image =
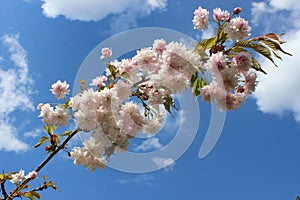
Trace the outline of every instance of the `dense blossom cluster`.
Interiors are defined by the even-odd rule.
[[[105,167],[105,161],[109,159],[110,155],[117,151],[122,151],[126,150],[129,144],[128,140],[136,136],[139,132],[150,133],[155,133],[160,129],[164,114],[159,108],[161,104],[166,103],[166,98],[173,94],[180,93],[184,90],[189,88],[189,82],[191,75],[199,70],[200,58],[197,54],[189,50],[182,44],[175,42],[167,43],[161,39],[154,41],[153,47],[141,49],[137,53],[132,59],[124,59],[120,61],[115,60],[109,63],[106,75],[98,77],[93,80],[91,85],[95,85],[98,87],[96,90],[92,88],[85,90],[71,98],[71,104],[75,119],[75,122],[79,129],[87,132],[92,131],[91,138],[83,143],[83,148],[74,148],[71,154],[75,164],[81,164],[92,170],[96,167]],[[144,115],[136,101],[130,100],[131,97],[135,97],[141,101],[145,107]]]
[[[49,104],[39,104],[40,115],[47,126],[67,126],[72,117],[78,129],[88,133],[90,137],[83,142],[83,147],[76,147],[69,153],[76,165],[83,165],[92,171],[96,168],[103,168],[111,155],[119,151],[126,151],[129,144],[129,139],[134,138],[140,132],[151,134],[155,133],[161,128],[161,124],[165,116],[162,106],[169,112],[171,107],[175,107],[173,96],[191,88],[194,95],[201,95],[204,102],[216,103],[220,110],[236,110],[256,88],[256,75],[253,69],[260,69],[253,67],[255,63],[251,53],[240,46],[224,46],[225,42],[230,38],[234,44],[250,36],[251,28],[243,18],[233,16],[238,14],[243,10],[239,7],[234,9],[233,14],[228,11],[217,8],[213,10],[213,20],[218,26],[215,37],[199,42],[194,51],[189,50],[182,43],[174,42],[167,43],[162,39],[155,40],[152,47],[144,48],[137,51],[135,57],[110,61],[112,50],[108,48],[103,48],[99,59],[105,59],[109,61],[104,75],[96,76],[90,83],[91,88],[83,81],[84,86],[80,93],[66,100],[65,95],[69,93],[67,82],[58,81],[52,85],[51,91],[57,99],[64,99],[66,103],[53,107]],[[209,12],[200,6],[194,13],[193,25],[195,29],[202,30],[208,27]],[[253,47],[248,42],[239,44]],[[56,144],[51,140],[55,150]],[[13,180],[20,180],[17,176]]]
[[[236,110],[246,99],[246,95],[251,93],[255,90],[256,82],[256,75],[251,69],[251,54],[247,52],[242,52],[237,54],[233,56],[231,60],[231,64],[228,66],[227,62],[229,61],[227,57],[221,52],[212,55],[208,61],[204,66],[211,74],[212,80],[210,84],[205,86],[201,89],[202,99],[207,102],[213,102],[217,101],[220,110]]]

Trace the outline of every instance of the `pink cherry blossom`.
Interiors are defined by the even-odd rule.
[[[17,184],[21,182],[25,178],[24,175],[24,170],[21,169],[19,172],[11,174],[12,179],[9,181],[12,183]]]
[[[226,68],[226,59],[225,54],[224,56],[222,52],[219,52],[215,54],[212,54],[208,61],[204,66],[206,69],[210,71],[213,76],[216,76],[214,77],[220,76],[220,72],[221,74]]]
[[[48,125],[51,124],[51,125],[54,124],[53,118],[54,112],[53,106],[52,108],[50,105],[51,104],[44,104],[41,108],[39,117],[40,117],[44,118],[42,119],[43,123],[48,124]]]
[[[51,91],[53,95],[54,94],[57,99],[63,99],[67,93],[68,95],[70,91],[69,89],[68,91],[69,86],[70,85],[65,82],[67,81],[61,82],[59,79],[56,83],[52,84],[52,89],[49,90]]]
[[[98,88],[105,86],[106,85],[105,82],[107,81],[107,77],[105,76],[100,76],[96,77],[95,79],[93,79],[91,84],[89,85],[100,87]]]
[[[33,179],[37,178],[37,174],[39,174],[35,171],[31,171],[33,172],[29,172],[28,175],[25,176],[25,179],[29,179],[29,178]]]
[[[255,91],[256,84],[256,80],[257,76],[254,72],[250,72],[246,74],[245,79],[245,93],[250,94],[254,91]]]
[[[247,22],[245,19],[238,17],[231,19],[229,23],[225,25],[225,30],[230,38],[233,40],[238,40],[236,41],[242,40],[250,36],[251,34],[251,28],[248,24],[248,20]]]
[[[42,103],[40,103],[37,105],[37,109],[41,111],[41,109],[44,104]]]
[[[64,106],[65,105],[59,105],[57,106],[56,107],[54,113],[53,111],[51,118],[52,116],[52,123],[60,126],[67,126],[69,123],[70,118],[71,120],[71,116],[68,108],[67,110]]]
[[[158,54],[162,55],[163,51],[167,50],[166,49],[166,41],[163,39],[158,39],[154,41],[153,46],[154,51]]]
[[[231,16],[229,12],[230,11],[224,10],[224,11],[220,9],[222,8],[215,8],[213,11],[214,20],[218,22],[225,22],[229,20]]]
[[[239,71],[241,72],[245,72],[248,71],[251,66],[252,62],[251,58],[251,54],[248,52],[241,52],[233,56],[231,65]]]
[[[106,48],[102,48],[101,53],[102,51],[102,54],[100,58],[100,59],[109,58],[110,58],[112,54],[112,50],[110,48],[104,47]]]
[[[194,17],[193,21],[192,21],[194,25],[194,29],[203,30],[207,28],[208,26],[208,22],[209,16],[208,18],[209,12],[207,9],[203,9],[202,7],[197,7],[199,8],[194,11]]]

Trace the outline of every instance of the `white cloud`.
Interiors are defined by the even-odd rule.
[[[16,131],[15,127],[14,127],[1,116],[0,121],[0,125],[1,129],[0,134],[0,150],[12,151],[16,151],[15,152],[27,150],[29,147],[27,144],[20,140],[16,137]]]
[[[18,138],[18,133],[17,129],[12,125],[14,121],[11,115],[14,112],[18,110],[35,110],[30,97],[33,91],[31,87],[32,80],[28,74],[28,64],[27,53],[23,47],[20,44],[18,40],[20,35],[10,35],[4,34],[1,38],[2,43],[7,47],[10,54],[10,60],[12,61],[13,65],[5,69],[0,65],[0,128],[1,126],[0,135],[0,150],[15,151],[22,151],[26,150],[30,147]]]
[[[42,129],[34,129],[33,131],[27,132],[24,133],[24,137],[27,138],[36,138],[40,136],[42,131]]]
[[[117,15],[113,17],[113,21],[111,25],[112,31],[123,30],[130,28],[128,27],[136,26],[136,19],[142,17],[146,16],[157,10],[160,11],[165,11],[167,4],[167,0],[114,0],[113,2],[110,0],[80,0],[76,1],[72,0],[43,0],[43,4],[42,7],[44,15],[48,17],[55,18],[61,15],[71,20],[90,21],[100,21],[111,15]]]
[[[146,140],[140,145],[135,148],[135,151],[141,151],[139,150],[146,151],[152,149],[159,149],[164,145],[160,144],[160,143],[158,138],[150,138]]]
[[[252,4],[252,13],[257,24],[258,25],[267,26],[268,31],[285,31],[287,33],[284,39],[288,41],[283,47],[287,51],[293,54],[293,57],[284,56],[283,61],[277,62],[280,68],[273,67],[270,62],[261,59],[262,64],[265,68],[268,74],[266,75],[259,74],[258,79],[259,83],[254,96],[257,100],[257,104],[260,110],[266,113],[271,113],[281,115],[287,112],[292,112],[296,121],[300,123],[300,87],[299,89],[300,81],[300,62],[297,55],[300,50],[300,25],[298,21],[300,10],[300,6],[298,0],[278,1],[280,0],[271,0],[268,4],[261,2]],[[273,24],[282,24],[279,22],[289,22],[289,27],[285,27],[280,30],[276,30],[277,26],[272,29]],[[269,19],[265,21],[265,13],[269,13]],[[285,14],[281,14],[284,9]]]
[[[166,171],[168,171],[172,170],[174,165],[175,165],[175,160],[171,158],[157,157],[155,157],[151,160],[160,168],[165,168]]]
[[[155,177],[149,174],[143,174],[139,175],[135,175],[137,176],[131,179],[122,179],[116,180],[121,184],[136,183],[141,183],[149,185],[152,185],[151,182],[152,181],[156,179]]]
[[[299,10],[300,8],[299,1],[297,0],[284,0],[286,1],[278,0],[270,0],[270,2],[269,2],[271,6],[278,10],[284,10],[282,9],[291,10]]]

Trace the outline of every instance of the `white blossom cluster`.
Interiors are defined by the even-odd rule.
[[[193,86],[192,77],[204,77],[203,72],[207,71],[212,77],[212,81],[198,88],[203,100],[207,102],[216,103],[220,110],[236,110],[245,99],[247,95],[252,93],[255,89],[256,83],[256,74],[251,70],[252,60],[251,53],[244,51],[226,55],[223,44],[212,46],[209,59],[203,61],[196,51],[189,50],[183,44],[176,42],[167,43],[162,39],[154,40],[153,47],[139,49],[133,58],[110,61],[107,65],[106,74],[95,78],[90,82],[91,88],[87,88],[85,82],[81,92],[66,101],[65,97],[69,92],[67,83],[59,81],[52,85],[51,91],[57,99],[65,99],[65,104],[53,107],[49,104],[39,104],[40,116],[45,124],[52,126],[67,126],[72,117],[79,131],[89,132],[89,138],[83,142],[83,147],[75,147],[70,154],[75,164],[84,166],[92,171],[96,168],[104,168],[111,155],[119,151],[126,151],[129,144],[129,139],[134,138],[140,132],[153,134],[160,130],[162,122],[165,116],[164,112],[160,110],[160,105],[164,105],[168,112],[173,105],[172,95],[181,93]],[[248,22],[241,18],[231,18],[240,12],[242,8],[236,8],[233,15],[217,7],[214,11],[214,20],[224,32],[226,39],[241,40],[249,36],[252,29],[248,26]],[[200,7],[193,13],[195,14],[193,22],[196,29],[202,30],[207,28],[209,11]],[[100,58],[109,60],[113,50],[107,48],[103,48]],[[142,104],[142,110],[138,103]],[[201,81],[205,79],[197,79]]]
[[[82,91],[70,99],[70,106],[58,105],[54,108],[49,104],[39,104],[40,114],[44,123],[50,125],[67,126],[71,116],[69,109],[71,108],[73,117],[76,125],[81,131],[90,132],[90,138],[83,142],[83,148],[75,147],[70,154],[75,164],[82,165],[91,170],[104,167],[106,162],[113,153],[126,150],[129,144],[128,140],[135,137],[140,132],[154,134],[161,128],[161,123],[165,116],[164,112],[159,109],[161,104],[167,103],[166,97],[182,92],[190,87],[190,77],[199,70],[200,62],[200,57],[195,53],[189,50],[182,43],[172,42],[168,44],[162,39],[155,41],[152,47],[142,49],[137,51],[137,55],[129,59],[124,59],[120,61],[115,60],[107,64],[106,76],[100,76],[93,79],[90,85],[97,88],[89,88]],[[58,99],[62,99],[68,91],[68,85],[64,82],[59,81],[52,85],[51,91]],[[105,48],[104,55],[100,56],[107,58],[111,53],[108,48]],[[143,103],[144,109],[141,109],[137,102]]]
[[[232,18],[229,11],[225,10],[221,10],[220,8],[214,8],[213,13],[214,21],[218,23],[223,22],[224,24],[224,28],[229,37],[233,40],[242,40],[250,36],[251,34],[251,28],[246,20],[240,17],[238,17]],[[195,10],[194,15],[193,23],[194,25],[194,29],[203,30],[207,28],[208,26],[209,16],[209,12],[205,9],[201,7],[199,7],[199,8]],[[243,10],[239,7],[238,7],[234,9],[234,14],[238,14]]]

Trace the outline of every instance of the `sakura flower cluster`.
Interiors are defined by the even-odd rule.
[[[160,130],[166,113],[160,108],[164,107],[166,111],[171,112],[171,107],[176,108],[173,97],[189,89],[196,96],[201,95],[204,102],[216,103],[220,110],[236,110],[256,88],[256,75],[253,69],[264,72],[258,62],[246,48],[251,48],[260,54],[265,47],[258,43],[263,38],[259,37],[253,40],[244,40],[250,36],[251,28],[247,21],[240,17],[233,17],[243,10],[239,7],[234,9],[232,16],[229,11],[218,8],[213,9],[213,21],[219,26],[214,37],[200,41],[195,47],[194,51],[189,50],[184,44],[173,41],[168,43],[163,39],[158,39],[154,41],[152,46],[137,50],[136,55],[130,58],[125,58],[121,60],[111,60],[112,50],[108,48],[102,48],[100,59],[108,60],[107,67],[104,73],[91,80],[89,89],[86,82],[82,81],[83,86],[81,92],[67,100],[66,96],[69,92],[67,82],[58,81],[52,85],[51,91],[57,99],[64,100],[64,103],[56,105],[46,104],[39,104],[40,116],[43,122],[49,126],[68,126],[70,118],[74,120],[77,130],[85,132],[88,136],[81,147],[74,147],[69,155],[76,165],[83,165],[92,171],[96,168],[104,168],[111,155],[128,149],[130,139],[135,138],[139,132],[153,134]],[[201,31],[208,27],[209,13],[206,9],[199,7],[194,11],[193,27]],[[49,139],[53,143],[51,147],[55,149],[57,146],[58,136]],[[272,43],[278,37],[271,34]],[[225,42],[229,39],[233,40],[230,44]],[[15,181],[20,180],[20,176],[16,176]]]
[[[72,116],[78,129],[90,133],[90,138],[83,142],[83,148],[75,147],[70,154],[75,164],[80,164],[91,170],[97,168],[103,168],[110,157],[114,153],[127,150],[129,143],[129,139],[134,138],[139,132],[150,133],[156,133],[161,127],[161,123],[165,116],[164,111],[161,111],[160,105],[174,106],[172,95],[177,94],[182,92],[190,87],[190,77],[200,69],[200,56],[186,48],[183,44],[175,42],[166,43],[162,38],[154,41],[153,46],[138,50],[134,57],[120,61],[116,60],[107,63],[106,75],[101,75],[93,79],[90,84],[92,88],[86,88],[63,104],[56,105],[55,107],[50,104],[39,104],[40,116],[45,124],[52,126],[67,126]],[[65,82],[57,81],[52,87],[51,91],[58,100],[64,98],[68,91],[68,84]],[[107,47],[102,51],[102,55],[107,58],[112,54]],[[143,109],[137,104],[141,103]]]
[[[213,17],[214,21],[220,24],[222,22],[225,31],[232,40],[242,40],[250,36],[251,34],[251,28],[249,25],[248,21],[240,17],[238,17],[232,18],[232,16],[229,11],[225,10],[223,10],[220,8],[215,8],[213,11]],[[209,11],[207,11],[207,10],[200,7],[194,11],[194,20],[193,18],[194,29],[203,30],[207,28],[208,27],[209,15]],[[242,8],[238,7],[233,10],[233,15],[237,15],[238,14],[242,11]]]
[[[160,129],[162,121],[164,117],[164,112],[160,111],[159,105],[166,103],[173,94],[180,93],[184,90],[189,88],[189,80],[192,74],[198,71],[200,60],[199,56],[186,48],[183,44],[172,42],[168,44],[162,39],[155,40],[152,47],[142,49],[137,51],[137,55],[129,59],[124,59],[120,61],[115,60],[109,63],[106,72],[107,80],[102,76],[94,79],[91,85],[96,85],[97,89],[90,88],[71,98],[71,105],[77,127],[86,132],[92,131],[90,138],[84,142],[82,148],[76,147],[71,153],[71,158],[74,159],[74,163],[83,165],[93,171],[96,167],[103,168],[106,162],[113,153],[126,150],[129,144],[128,140],[135,137],[139,132],[150,133],[155,133]],[[136,97],[144,107],[144,112],[142,112],[139,105],[130,98]],[[101,84],[95,84],[95,82],[101,82]],[[95,81],[101,79],[106,81]]]
[[[201,89],[202,98],[204,101],[213,103],[216,102],[220,110],[235,110],[246,100],[246,96],[251,93],[255,90],[256,82],[256,75],[251,68],[251,54],[247,52],[242,52],[235,55],[230,58],[222,53],[224,52],[219,52],[212,55],[204,66],[205,69],[209,71],[212,77],[212,80],[210,84],[205,86]]]

